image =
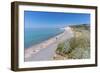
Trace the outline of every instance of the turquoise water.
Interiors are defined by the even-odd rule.
[[[58,28],[25,28],[24,31],[24,48],[27,48],[31,46],[39,43],[46,40],[59,34],[63,32],[65,30],[62,30]]]

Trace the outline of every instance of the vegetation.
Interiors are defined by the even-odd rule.
[[[88,24],[83,24],[81,25],[73,25],[69,26],[75,29],[87,30],[90,30],[90,25]]]
[[[56,49],[56,54],[57,54],[67,59],[85,59],[90,58],[90,30],[89,25],[84,24],[82,25],[78,25],[70,26],[72,29],[74,33],[74,37],[73,37],[69,39],[65,41],[67,42],[60,43],[58,46],[57,51]],[[55,58],[56,60],[56,57]]]

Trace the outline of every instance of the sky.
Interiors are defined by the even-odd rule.
[[[90,14],[76,13],[70,13],[56,12],[46,12],[32,11],[24,11],[24,22],[25,28],[46,28],[44,27],[48,28],[46,27],[52,27],[56,28],[59,27],[63,27],[69,25],[84,24],[90,24]]]

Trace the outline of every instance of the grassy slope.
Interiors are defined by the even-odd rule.
[[[85,59],[90,58],[90,30],[89,25],[85,24],[81,25],[76,25],[70,26],[72,29],[74,33],[74,37],[68,40],[65,40],[67,41],[59,44],[57,49],[56,52],[56,57],[55,55],[54,59]]]

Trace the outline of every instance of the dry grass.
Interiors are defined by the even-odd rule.
[[[76,28],[78,27],[72,27],[74,33],[74,37],[73,37],[65,42],[59,44],[57,50],[56,49],[56,54],[63,56],[61,57],[66,57],[67,60],[68,58],[71,59],[85,59],[90,58],[90,31],[88,29],[84,29],[83,26],[81,27]],[[87,28],[86,26],[85,28]]]

